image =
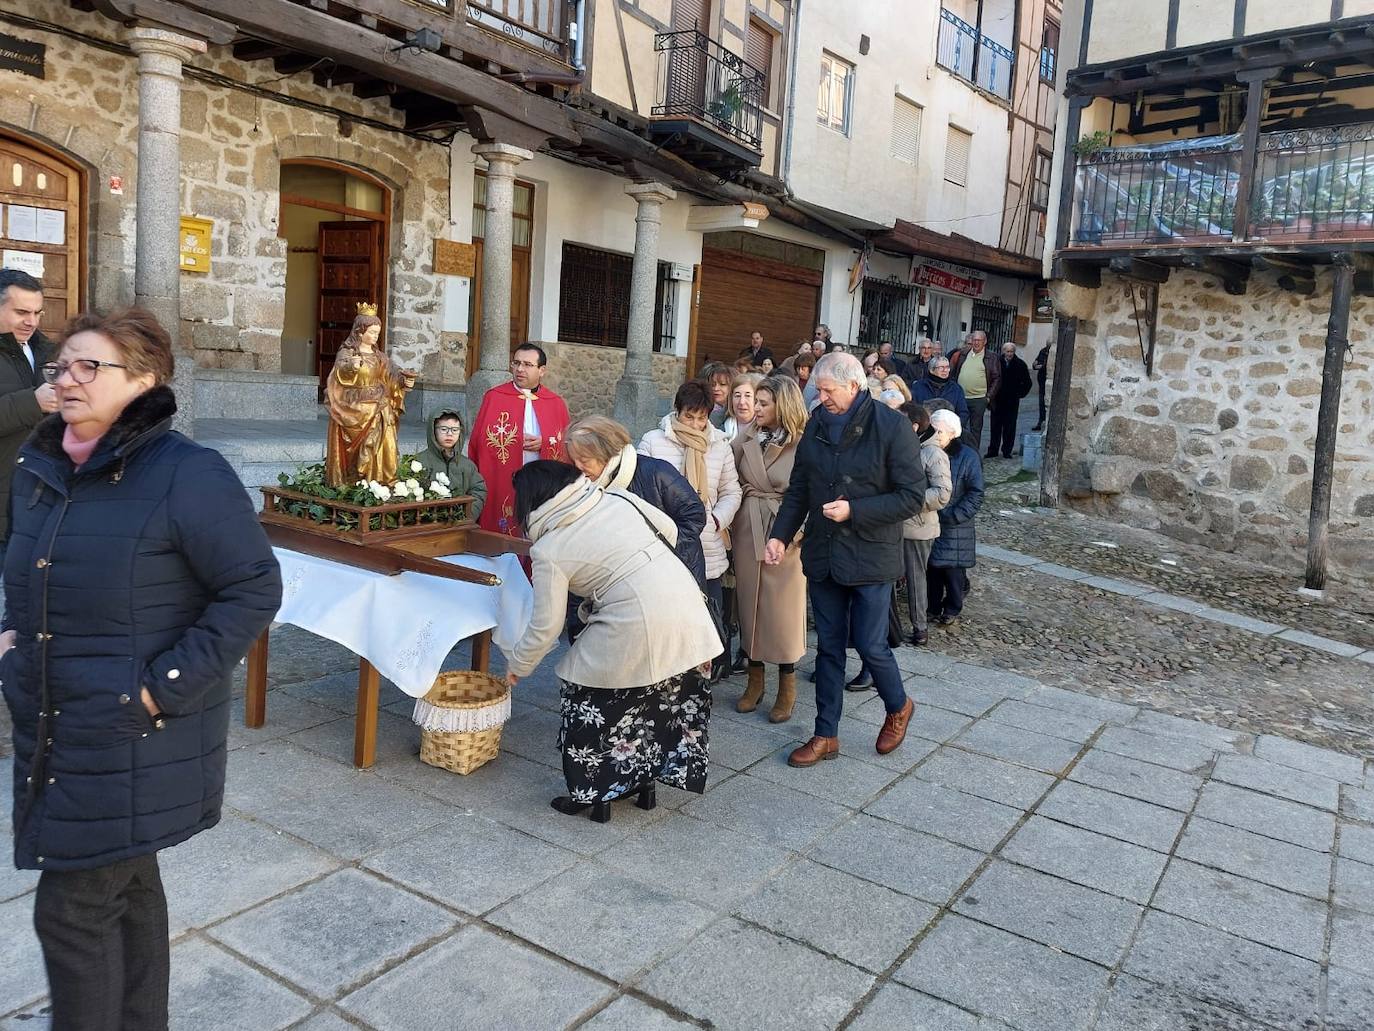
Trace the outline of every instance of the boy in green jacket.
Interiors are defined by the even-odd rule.
[[[438,480],[439,473],[447,477],[447,484],[453,496],[470,495],[475,499],[468,517],[475,522],[481,512],[487,496],[487,487],[474,462],[465,455],[462,448],[464,430],[461,416],[454,411],[444,410],[432,420],[427,449],[416,456],[424,469],[423,477],[417,477],[425,487]]]

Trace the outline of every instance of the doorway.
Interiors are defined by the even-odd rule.
[[[0,242],[5,266],[20,269],[42,280],[44,309],[42,330],[54,337],[71,317],[84,307],[86,261],[84,248],[85,226],[86,177],[80,168],[40,146],[16,136],[0,133],[0,208],[4,213],[0,228]]]
[[[317,376],[321,394],[340,345],[347,338],[359,303],[375,304],[383,324],[383,348],[385,344],[387,309],[387,250],[391,205],[391,189],[360,170],[322,160],[304,159],[284,162],[281,169],[279,234],[287,240],[288,252],[281,362],[282,373]]]

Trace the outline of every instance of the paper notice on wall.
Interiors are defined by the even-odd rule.
[[[10,205],[8,212],[8,223],[6,235],[9,239],[23,241],[37,242],[37,209],[31,206],[19,205]]]
[[[44,272],[44,253],[5,249],[3,253],[3,267],[24,272],[36,278],[42,279]]]
[[[59,245],[65,243],[65,225],[66,213],[62,210],[38,208],[36,223],[36,242],[47,244],[55,244]]]

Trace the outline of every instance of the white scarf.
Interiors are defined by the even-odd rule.
[[[637,452],[632,444],[627,444],[621,449],[620,453],[608,462],[594,483],[604,490],[614,489],[627,490],[637,468]]]
[[[536,541],[546,532],[572,522],[584,515],[601,501],[602,489],[584,476],[580,476],[531,513],[527,529],[527,535],[531,541]]]

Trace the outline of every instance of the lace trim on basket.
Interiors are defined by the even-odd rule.
[[[423,699],[416,699],[413,721],[424,730],[436,732],[477,732],[502,726],[509,718],[511,713],[511,701],[508,693],[503,699],[475,708],[449,708],[436,706]]]

